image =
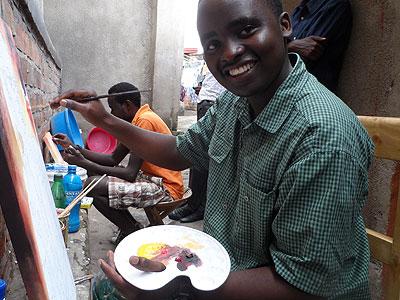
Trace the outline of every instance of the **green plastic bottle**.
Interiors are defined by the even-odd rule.
[[[66,206],[66,197],[63,185],[63,176],[61,175],[54,175],[54,181],[51,187],[51,189],[56,208],[65,208]]]

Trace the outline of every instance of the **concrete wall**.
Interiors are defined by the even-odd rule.
[[[180,11],[176,1],[164,1],[150,0],[142,1],[120,0],[90,0],[86,1],[72,0],[44,0],[44,7],[45,19],[52,39],[63,63],[62,89],[81,88],[93,88],[99,93],[106,93],[109,87],[117,82],[124,81],[132,82],[140,89],[153,89],[152,93],[143,93],[144,103],[151,103],[156,112],[160,114],[169,126],[173,126],[177,119],[176,107],[179,103],[179,80],[177,55],[183,43],[183,35],[175,32],[182,30],[182,26],[172,27],[179,24],[180,15],[174,13]],[[87,130],[92,127],[79,118],[82,128]],[[168,10],[166,7],[167,3],[171,3]]]
[[[109,87],[118,82],[125,81],[133,83],[140,89],[152,89],[154,51],[154,41],[153,43],[156,0],[143,1],[115,0],[110,1],[48,0],[44,0],[44,7],[45,20],[51,37],[62,61],[62,91],[74,88],[89,88],[94,89],[100,94],[106,93]],[[80,127],[86,132],[92,126],[81,118],[79,118]],[[152,94],[143,94],[144,102],[149,102]]]
[[[45,132],[49,130],[49,119],[53,113],[47,103],[59,93],[61,81],[61,71],[59,61],[45,28],[42,13],[41,0],[20,1],[4,0],[0,0],[0,17],[5,21],[12,31],[19,56],[21,72],[29,98],[35,123],[40,140]],[[26,293],[16,261],[3,216],[0,210],[0,277],[7,281],[7,299],[26,299]]]
[[[158,0],[157,15],[156,46],[154,63],[153,102],[153,108],[174,131],[177,127],[177,117],[179,109],[180,81],[181,82],[183,59],[184,37],[184,22],[182,0],[170,0],[166,1]]]
[[[397,54],[400,46],[400,25],[398,21],[400,16],[400,0],[375,0],[371,1],[359,0],[351,0],[354,20],[352,35],[340,79],[338,94],[358,115],[370,115],[400,117],[400,101],[398,101],[400,94],[400,61]],[[383,161],[374,161],[370,174],[370,188],[369,199],[364,212],[367,226],[386,234],[392,235],[394,223],[393,217],[398,197],[400,168],[399,164]],[[381,299],[381,280],[385,281],[387,270],[377,263],[371,266],[371,287],[374,299]],[[285,0],[284,5],[289,12],[300,1],[296,0]]]

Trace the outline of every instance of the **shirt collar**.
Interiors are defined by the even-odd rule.
[[[301,91],[303,86],[308,78],[305,65],[298,54],[293,53],[289,55],[292,62],[293,68],[289,75],[277,90],[275,94],[261,113],[257,117],[253,122],[266,131],[273,134],[281,127],[292,110],[293,105],[297,102],[298,95]],[[239,118],[244,116],[243,111],[248,108],[247,102],[245,98],[241,98],[236,101],[235,105],[239,112]]]
[[[146,105],[141,106],[137,112],[136,113],[132,121],[132,124],[136,124],[137,120],[141,117],[142,114],[146,112],[151,111],[151,110],[148,104],[144,104]]]

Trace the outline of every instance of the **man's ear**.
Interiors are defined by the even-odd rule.
[[[288,13],[286,12],[284,12],[280,15],[279,20],[279,21],[283,37],[285,38],[289,38],[292,34],[292,26],[290,17]]]
[[[125,102],[124,100],[123,107],[126,112],[131,112],[134,108],[135,107],[132,101],[128,100],[126,100]]]

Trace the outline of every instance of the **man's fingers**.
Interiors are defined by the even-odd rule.
[[[73,155],[79,155],[80,153],[80,151],[76,149],[71,145],[67,147],[66,150],[68,152]]]
[[[125,282],[121,275],[118,273],[116,271],[115,267],[112,266],[106,263],[104,260],[100,259],[99,261],[100,267],[103,271],[106,276],[112,281],[115,286],[121,286],[125,284]]]
[[[163,263],[155,261],[150,260],[143,257],[132,256],[129,260],[130,264],[139,270],[146,272],[159,272],[163,271],[167,268],[166,267]]]
[[[111,267],[115,269],[116,267],[115,268],[114,256],[114,252],[112,251],[108,251],[107,254],[108,259],[108,263],[109,263]]]
[[[313,39],[313,40],[318,42],[323,43],[327,41],[327,38],[318,36],[310,36],[309,38]]]
[[[95,91],[93,90],[68,90],[50,101],[50,108],[55,109],[61,106],[67,107],[72,109],[74,108],[67,106],[69,105],[68,101],[64,101],[65,99],[69,99],[78,100],[89,97],[92,97],[97,95]]]
[[[67,137],[66,135],[61,133],[56,133],[58,134],[53,135],[53,137],[61,140],[64,139],[68,138]]]
[[[64,141],[61,139],[53,137],[52,139],[54,143],[59,144],[60,144]]]
[[[81,113],[85,109],[85,105],[83,105],[75,100],[66,99],[62,99],[60,102],[61,107],[62,106],[70,109]]]

